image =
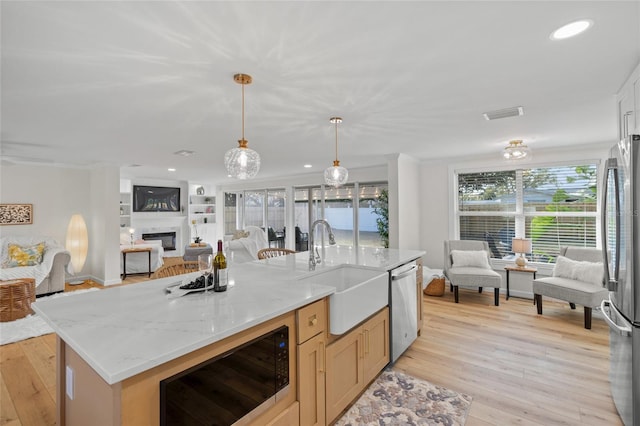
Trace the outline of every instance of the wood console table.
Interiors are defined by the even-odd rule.
[[[129,248],[125,248],[121,250],[123,258],[123,269],[122,280],[126,279],[127,274],[126,269],[126,258],[127,254],[131,253],[146,252],[148,253],[148,276],[151,277],[151,253],[152,249],[148,247],[145,248],[141,247],[131,247]]]

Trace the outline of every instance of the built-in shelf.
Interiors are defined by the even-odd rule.
[[[188,222],[190,230],[190,241],[192,242],[196,236],[200,237],[203,241],[213,244],[215,243],[216,206],[216,200],[215,196],[205,194],[205,193],[195,193],[191,192],[189,196],[188,215]],[[205,191],[204,187],[200,185],[194,185],[192,190],[197,192],[200,190]],[[207,187],[209,191],[213,189]]]
[[[131,226],[131,192],[124,192],[120,194],[120,228],[127,228]]]
[[[206,195],[190,195],[189,204],[189,218],[191,224],[195,219],[196,224],[215,223],[216,215],[215,197]]]

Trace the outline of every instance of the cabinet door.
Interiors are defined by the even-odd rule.
[[[634,110],[634,95],[631,90],[627,90],[620,95],[618,99],[618,108],[619,130],[620,140],[632,133],[635,126],[634,121],[635,121]]]
[[[389,310],[386,308],[367,321],[363,326],[363,335],[364,353],[363,370],[364,383],[366,384],[373,380],[377,375],[388,363],[390,359],[389,348]]]
[[[326,347],[326,417],[327,423],[331,423],[359,394],[365,385],[363,377],[363,347],[362,328],[358,328]]]
[[[307,426],[325,425],[325,343],[324,334],[320,334],[298,346],[298,400],[300,403],[300,424]]]
[[[633,134],[640,134],[640,76],[635,81],[633,85],[634,91],[634,115],[632,121],[631,118],[629,124]]]

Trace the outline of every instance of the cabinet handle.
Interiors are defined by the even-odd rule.
[[[308,322],[309,326],[314,326],[316,325],[318,321],[316,317],[316,315],[312,315],[314,316],[310,317]]]
[[[322,342],[319,342],[319,350],[320,364],[319,373],[324,373],[325,369],[325,349],[324,342],[320,341]]]
[[[364,344],[363,342],[364,338],[363,334],[362,333],[359,335],[358,342],[360,353],[360,358],[364,358],[363,348]]]
[[[364,329],[365,348],[364,353],[367,354],[369,354],[370,350],[370,341],[369,330]]]
[[[628,124],[629,118],[633,113],[633,111],[628,111],[622,116],[624,117],[623,128],[623,135],[621,136],[625,137],[629,135],[629,128]]]

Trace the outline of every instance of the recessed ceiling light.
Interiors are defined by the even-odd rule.
[[[312,168],[312,165],[310,164],[306,164],[305,163],[304,168]]]
[[[594,22],[590,20],[580,20],[565,25],[561,27],[552,33],[550,37],[553,40],[560,40],[572,37],[577,35],[587,30]]]
[[[194,154],[194,151],[186,150],[181,150],[174,152],[175,155],[186,156],[184,157],[190,156]]]
[[[174,172],[177,170],[174,168],[168,168],[168,171],[170,172]]]

